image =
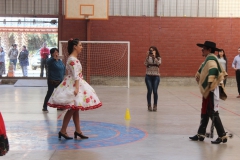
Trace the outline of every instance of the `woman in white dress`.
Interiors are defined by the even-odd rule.
[[[218,55],[217,55],[219,63],[222,65],[223,69],[225,69],[226,72],[228,72],[227,67],[227,60],[225,52],[223,49],[220,49],[220,51],[218,51]],[[224,83],[224,87],[226,84],[226,79],[224,79],[224,82],[223,80]]]
[[[68,50],[69,56],[67,60],[66,65],[67,75],[65,75],[64,79],[58,87],[56,88],[48,102],[48,106],[61,109],[68,109],[64,117],[62,127],[59,133],[59,138],[63,137],[66,139],[74,139],[68,136],[67,132],[66,132],[68,124],[72,116],[75,126],[74,138],[80,137],[83,139],[87,139],[88,137],[83,135],[80,126],[79,114],[79,110],[89,110],[98,108],[102,106],[102,104],[98,98],[93,88],[83,79],[82,72],[82,67],[80,62],[77,58],[83,48],[81,42],[77,39],[72,39],[68,41]]]

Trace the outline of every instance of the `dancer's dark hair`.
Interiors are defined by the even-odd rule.
[[[80,40],[78,39],[70,39],[68,42],[68,47],[67,48],[69,55],[73,52],[73,49],[74,45],[78,45],[78,44]]]
[[[223,56],[224,60],[227,60],[226,55],[224,49],[220,49],[218,52],[218,53],[217,57],[220,58],[219,52],[223,52]]]

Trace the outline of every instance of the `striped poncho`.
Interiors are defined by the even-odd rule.
[[[224,94],[220,94],[220,98],[224,100],[227,98],[224,88],[224,86],[222,83],[220,84],[228,74],[226,72],[222,67],[218,61],[217,57],[214,54],[210,53],[206,58],[204,62],[202,63],[195,77],[198,79],[199,79],[199,85],[200,91],[204,98],[207,98],[209,94],[209,92],[214,90],[217,86],[222,86]],[[224,95],[226,96],[223,96]]]

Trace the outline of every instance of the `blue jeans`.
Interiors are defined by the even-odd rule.
[[[157,92],[160,81],[160,76],[152,76],[146,75],[145,80],[145,81],[147,88],[148,92],[147,90],[147,99],[148,105],[151,105],[151,95],[153,91],[154,97],[154,105],[157,105],[158,98],[158,94]]]
[[[17,59],[10,59],[10,65],[12,61],[13,62],[14,68],[15,71],[16,69]]]

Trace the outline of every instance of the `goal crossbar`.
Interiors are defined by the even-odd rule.
[[[84,57],[79,57],[80,61],[82,60],[83,70],[85,65],[86,75],[86,80],[90,83],[91,81],[98,82],[100,81],[105,81],[104,84],[109,85],[120,86],[116,83],[119,82],[123,85],[122,78],[123,80],[126,74],[126,85],[124,86],[130,87],[130,42],[128,41],[81,41],[81,42],[84,47],[83,53],[82,53]],[[68,51],[66,49],[68,41],[59,41],[59,56],[63,57],[63,60],[67,61],[66,60],[68,56],[66,52]],[[92,72],[88,70],[99,70],[94,72],[94,76],[91,75],[92,77],[90,82],[90,74],[92,74],[93,73]],[[97,64],[91,63],[92,59],[96,59],[95,60]],[[99,66],[99,68],[94,67],[95,65]],[[101,77],[101,80],[96,78],[97,77]],[[108,72],[106,68],[108,68],[110,72]],[[103,80],[103,76],[104,77],[106,78]],[[124,65],[122,66],[117,66],[119,65]],[[115,82],[110,82],[110,81],[114,81]],[[101,68],[105,68],[105,70],[103,69]],[[102,73],[102,75],[99,74]],[[85,62],[86,64],[83,63]]]

